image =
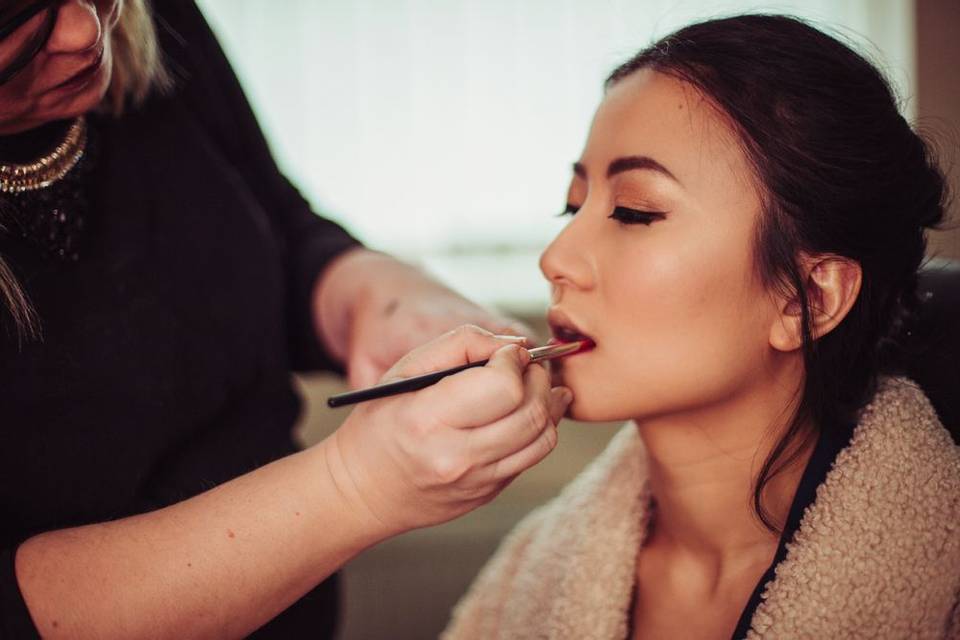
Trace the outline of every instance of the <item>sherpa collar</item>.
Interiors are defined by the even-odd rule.
[[[907,379],[887,379],[861,415],[849,446],[841,452],[810,505],[753,618],[748,638],[944,638],[960,632],[957,602],[960,589],[960,452],[919,388]],[[626,636],[634,583],[636,550],[640,548],[649,515],[643,447],[634,424],[626,424],[599,457],[552,502],[534,512],[510,534],[458,607],[444,639],[483,638],[618,639]]]

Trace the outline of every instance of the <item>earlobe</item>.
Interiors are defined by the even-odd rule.
[[[801,266],[806,273],[805,283],[812,333],[815,340],[835,329],[854,305],[859,294],[862,278],[861,265],[852,259],[832,255],[803,258]],[[792,351],[802,347],[802,316],[799,300],[795,297],[781,301],[780,311],[771,328],[769,341],[772,347],[780,351]]]
[[[771,327],[769,339],[770,346],[779,351],[786,352],[798,350],[802,344],[801,329],[802,318],[799,304],[795,299],[791,299],[782,306],[780,312],[775,319]]]

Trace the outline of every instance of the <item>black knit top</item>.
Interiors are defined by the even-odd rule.
[[[318,216],[278,170],[232,70],[197,7],[183,0],[154,0],[153,5],[163,52],[177,82],[175,90],[120,118],[89,115],[90,135],[97,151],[83,185],[88,206],[75,260],[52,259],[9,224],[0,234],[0,252],[30,298],[42,322],[42,339],[19,343],[8,316],[3,316],[0,337],[0,639],[37,636],[14,575],[14,553],[21,541],[40,532],[128,516],[180,501],[295,450],[290,431],[301,407],[289,379],[289,370],[334,367],[311,329],[309,295],[317,276],[334,256],[357,243],[338,226]],[[335,579],[330,579],[261,630],[256,637],[331,637],[337,621]],[[37,133],[0,140],[0,156],[17,157]]]

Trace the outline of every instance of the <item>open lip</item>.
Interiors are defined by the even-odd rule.
[[[592,345],[596,345],[594,339],[588,334],[582,331],[576,323],[563,312],[554,308],[549,311],[547,318],[553,338],[552,343],[566,343],[584,340],[588,340]]]
[[[49,89],[48,91],[53,91],[83,83],[95,74],[99,70],[102,65],[104,54],[104,48],[101,44],[101,46],[91,63],[81,69],[70,77]]]

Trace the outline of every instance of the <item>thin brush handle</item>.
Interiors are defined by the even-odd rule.
[[[443,370],[403,379],[329,397],[327,401],[328,406],[333,408],[422,389],[432,385],[444,378],[471,368],[484,366],[488,363],[489,359],[473,362]],[[582,349],[587,344],[584,340],[577,342],[551,345],[529,349],[530,362],[536,362],[572,354]]]
[[[465,364],[447,369],[386,383],[363,389],[331,396],[327,402],[328,406],[333,408],[422,389],[432,385],[444,378],[471,368],[484,366],[488,363],[489,359]]]

